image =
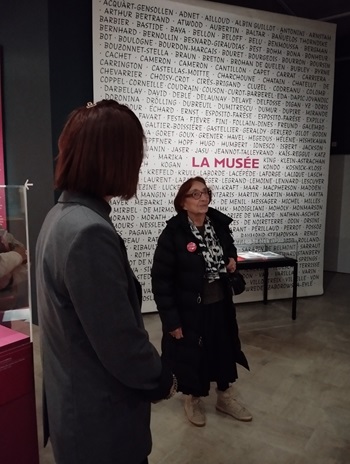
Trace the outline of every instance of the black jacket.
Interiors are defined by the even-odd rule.
[[[155,253],[151,272],[152,280],[152,289],[157,307],[162,321],[164,335],[162,345],[164,352],[164,342],[169,341],[168,333],[182,326],[185,333],[200,333],[201,321],[201,295],[203,287],[205,274],[205,262],[200,250],[198,241],[191,231],[188,221],[186,212],[182,211],[168,221],[166,226],[159,238]],[[229,225],[233,220],[229,217],[213,208],[209,208],[208,215],[223,249],[225,262],[228,263],[230,257],[237,258],[237,251],[230,232]],[[235,354],[235,361],[248,368],[247,360],[241,350],[235,309],[232,299],[232,291],[228,275],[224,274],[221,277],[224,285],[227,313],[227,320],[232,328],[232,337]],[[195,242],[196,246],[195,251],[191,251],[195,247],[187,245]]]

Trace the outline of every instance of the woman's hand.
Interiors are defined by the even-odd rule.
[[[169,332],[171,336],[177,339],[179,339],[183,338],[182,328],[180,327],[178,328],[173,331]]]
[[[235,262],[234,258],[230,257],[229,259],[229,263],[226,266],[227,270],[229,273],[233,273],[236,269],[236,260]]]

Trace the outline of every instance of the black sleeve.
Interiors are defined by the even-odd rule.
[[[155,252],[151,271],[152,285],[152,290],[159,314],[162,321],[164,331],[169,332],[182,326],[175,299],[176,265],[176,254],[174,245],[171,234],[166,228],[160,236],[158,242]]]
[[[174,380],[173,375],[169,368],[163,364],[158,387],[152,390],[140,390],[140,394],[146,399],[144,400],[153,401],[157,401],[168,398]]]

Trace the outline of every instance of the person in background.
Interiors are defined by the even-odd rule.
[[[150,403],[172,396],[176,390],[176,381],[170,370],[162,366],[160,357],[144,328],[141,312],[141,287],[130,267],[125,246],[109,217],[111,209],[108,201],[117,195],[126,201],[136,194],[140,167],[144,154],[144,133],[140,121],[128,107],[113,100],[103,100],[72,111],[59,138],[59,151],[55,174],[55,185],[62,193],[57,203],[48,214],[41,228],[36,247],[36,280],[45,401],[43,406],[47,411],[45,437],[50,436],[56,464],[144,464],[151,450],[150,415]]]
[[[27,251],[23,244],[20,242],[10,233],[6,229],[0,228],[0,323],[3,323],[4,312],[10,310],[28,306],[28,281],[27,258]]]
[[[178,389],[185,394],[184,410],[189,421],[197,426],[204,426],[206,422],[204,403],[201,398],[209,394],[210,382],[217,382],[217,398],[216,409],[242,421],[252,421],[252,415],[237,399],[237,395],[231,384],[237,380],[236,362],[249,369],[246,358],[241,349],[229,275],[236,269],[237,252],[229,228],[232,219],[217,210],[208,207],[213,194],[202,177],[195,177],[189,179],[181,185],[173,203],[178,214],[169,220],[158,240],[151,272],[152,280],[152,290],[162,323],[163,332],[162,343],[162,357],[172,368],[178,380]]]
[[[5,229],[0,228],[0,291],[5,290],[11,286],[13,282],[13,273],[18,267],[27,262],[27,252],[23,244],[16,240],[12,234],[11,234]]]

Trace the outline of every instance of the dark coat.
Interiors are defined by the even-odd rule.
[[[44,383],[51,440],[57,464],[140,464],[151,451],[150,416],[150,400],[164,398],[170,390],[172,379],[170,371],[163,369],[159,355],[150,341],[144,327],[140,309],[141,289],[129,265],[125,247],[109,218],[110,208],[106,201],[64,192],[58,203],[47,215],[38,239],[36,254],[36,276],[40,335],[41,341]]]
[[[160,235],[156,249],[151,273],[152,277],[152,289],[163,327],[163,337],[162,344],[163,354],[172,351],[171,347],[172,339],[168,334],[177,328],[182,327],[185,338],[196,338],[201,335],[202,311],[201,295],[203,288],[205,273],[205,262],[200,250],[198,241],[192,232],[188,223],[187,214],[184,210],[169,220],[166,227]],[[249,369],[247,361],[242,351],[238,333],[235,307],[232,300],[232,290],[228,274],[221,274],[225,295],[226,322],[232,329],[232,340],[233,360]],[[237,251],[230,232],[229,225],[233,219],[210,207],[207,214],[210,219],[223,249],[225,262],[228,263],[230,256],[237,260]],[[196,369],[197,357],[193,351],[193,369]],[[189,243],[196,243],[196,250],[192,252]],[[184,351],[183,356],[192,357],[189,351]],[[186,359],[187,366],[192,360]],[[176,366],[174,370],[176,375]]]

